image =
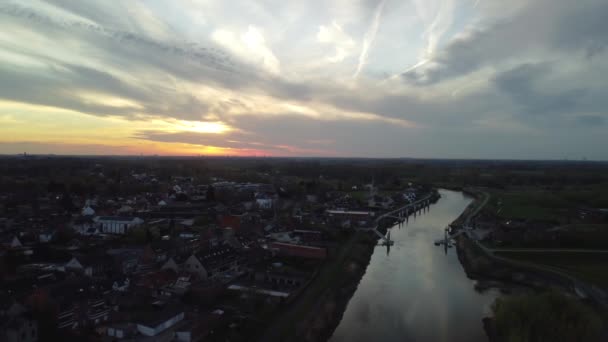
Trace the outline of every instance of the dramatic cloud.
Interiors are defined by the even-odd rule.
[[[608,3],[604,0],[540,0],[536,1],[466,0],[366,0],[231,2],[193,0],[112,2],[103,0],[8,0],[0,3],[0,153],[152,154],[191,154],[422,157],[558,158],[583,156],[608,160],[606,125],[608,118]]]
[[[485,67],[498,65],[520,59],[549,59],[566,55],[573,59],[585,55],[589,57],[602,52],[608,42],[608,4],[602,0],[563,1],[537,0],[519,8],[514,15],[481,25],[468,27],[447,44],[445,48],[435,54],[421,67],[406,72],[402,75],[406,81],[418,84],[430,84],[456,77],[465,76]],[[505,2],[505,6],[512,6],[511,2]]]
[[[523,64],[501,73],[496,76],[495,81],[497,87],[511,98],[515,104],[521,106],[520,110],[528,115],[540,115],[548,113],[552,113],[569,112],[576,109],[580,104],[580,99],[585,96],[585,91],[581,89],[563,90],[554,93],[544,92],[539,85],[552,70],[547,64]]]

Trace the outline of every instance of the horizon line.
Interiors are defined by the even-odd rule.
[[[544,159],[522,158],[485,158],[463,157],[376,157],[350,156],[288,156],[266,155],[172,155],[150,154],[56,154],[50,153],[42,154],[32,153],[34,154],[26,153],[14,153],[12,154],[0,153],[0,158],[13,157],[61,157],[84,158],[200,158],[217,159],[222,158],[245,159],[359,159],[382,160],[437,160],[460,161],[517,161],[556,162],[574,162],[578,163],[593,162],[608,162],[608,159],[573,159],[565,158],[561,159],[553,158]]]

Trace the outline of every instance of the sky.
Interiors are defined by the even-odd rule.
[[[151,155],[310,156],[452,158],[608,160],[608,0],[317,0],[295,1],[126,0],[0,0],[0,154]]]

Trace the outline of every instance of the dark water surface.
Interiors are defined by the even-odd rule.
[[[379,341],[465,341],[470,342],[487,341],[481,319],[489,314],[491,304],[498,295],[498,291],[492,290],[481,293],[474,290],[474,280],[468,279],[458,259],[454,248],[449,249],[446,255],[443,247],[434,246],[433,241],[443,237],[443,229],[461,214],[472,199],[459,192],[441,190],[442,198],[427,211],[415,217],[411,215],[407,224],[391,228],[391,237],[395,242],[387,255],[387,247],[377,246],[364,276],[348,306],[340,323],[330,341],[335,342]]]

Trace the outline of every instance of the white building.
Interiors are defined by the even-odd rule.
[[[97,225],[102,233],[111,234],[117,234],[122,235],[127,234],[129,230],[144,223],[142,219],[135,217],[125,217],[107,216],[102,217],[96,217],[94,220]]]
[[[273,203],[273,199],[271,198],[260,198],[256,199],[257,206],[261,209],[272,209]]]
[[[49,243],[52,239],[54,235],[54,232],[49,230],[42,232],[39,235],[39,242],[42,243]]]
[[[99,229],[97,224],[91,216],[83,216],[76,219],[72,225],[72,228],[80,234],[89,236],[91,235],[95,235],[100,234]]]
[[[90,207],[91,206],[87,206],[83,208],[82,213],[81,211],[82,216],[94,216],[95,214],[95,210]]]
[[[133,212],[134,210],[131,206],[127,205],[123,205],[119,210],[118,208],[118,213],[121,214],[127,214],[127,215]]]
[[[89,277],[93,276],[93,269],[92,267],[87,265],[87,266],[83,265],[76,257],[73,257],[69,262],[64,265],[64,269],[67,271],[74,271],[81,272],[85,275]]]
[[[296,244],[300,243],[300,238],[296,236],[290,231],[285,231],[287,232],[278,232],[269,234],[268,237],[278,242],[287,243],[292,243]]]
[[[15,235],[12,240],[10,244],[10,247],[13,248],[19,248],[23,246],[20,240]]]

